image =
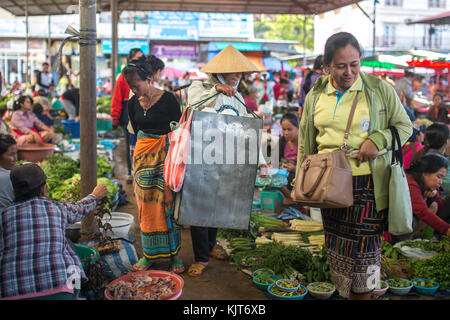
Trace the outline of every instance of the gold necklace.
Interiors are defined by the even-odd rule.
[[[150,107],[146,108],[145,108],[141,105],[142,110],[143,108],[144,113],[144,117],[146,117],[147,112],[152,106],[151,104]],[[156,94],[152,96],[151,96],[149,100],[151,102],[157,94]]]

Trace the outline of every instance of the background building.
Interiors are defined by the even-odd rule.
[[[376,6],[376,33],[375,42],[376,52],[385,52],[406,51],[412,49],[423,49],[444,52],[450,51],[450,28],[443,26],[431,27],[425,24],[418,24],[406,25],[407,22],[443,13],[450,10],[450,0],[379,0]],[[366,55],[372,55],[373,37],[373,22],[354,4],[315,16],[314,49],[315,54],[322,52],[327,38],[334,33],[342,31],[351,32],[357,38],[364,49]],[[373,19],[374,0],[367,0],[359,3],[366,13]]]

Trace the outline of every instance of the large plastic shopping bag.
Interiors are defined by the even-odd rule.
[[[190,146],[190,142],[191,138],[190,133],[193,111],[186,108],[180,120],[180,122],[177,128],[169,133],[169,146],[168,153],[165,160],[163,174],[164,180],[168,187],[175,192],[179,192],[182,187],[184,179],[187,159]],[[188,112],[190,113],[186,120],[186,117]]]

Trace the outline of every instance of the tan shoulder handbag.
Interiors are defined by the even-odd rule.
[[[344,136],[344,143],[341,150],[329,153],[305,155],[298,170],[294,187],[291,194],[294,201],[302,205],[320,208],[345,208],[353,205],[353,196],[352,173],[351,167],[346,155],[346,153],[350,148],[347,144],[349,133],[357,103],[359,93],[358,91],[353,102]]]

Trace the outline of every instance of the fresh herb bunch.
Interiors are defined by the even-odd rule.
[[[450,275],[449,271],[450,261],[450,251],[445,253],[440,253],[429,259],[410,259],[410,264],[414,270],[417,277],[423,278],[432,279],[436,281],[440,284],[440,289],[450,289]]]
[[[68,179],[72,177],[76,174],[80,172],[77,162],[70,157],[60,154],[54,153],[39,164],[41,168],[42,168],[46,175],[54,180],[62,181]]]
[[[437,241],[408,241],[410,240],[403,242],[402,246],[407,246],[413,248],[418,248],[427,251],[438,251],[439,246]]]
[[[100,156],[98,157],[97,158],[97,176],[100,177],[106,177],[113,176],[114,172],[114,168],[109,162],[106,158]]]

